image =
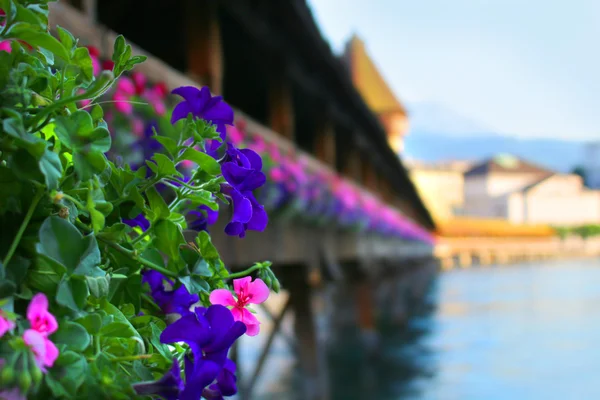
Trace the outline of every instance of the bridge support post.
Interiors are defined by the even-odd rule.
[[[303,386],[304,396],[300,397],[309,400],[329,400],[325,352],[319,342],[311,294],[312,292],[307,269],[303,266],[291,266],[284,270],[286,286],[290,294],[290,306],[294,313],[294,331],[298,346],[298,358],[303,377]]]
[[[356,284],[356,305],[358,313],[358,322],[363,342],[369,354],[373,354],[378,346],[378,338],[375,315],[374,314],[375,307],[374,296],[375,296],[373,284],[370,280],[365,280]]]

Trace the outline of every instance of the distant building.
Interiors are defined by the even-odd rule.
[[[593,142],[586,145],[585,150],[585,162],[584,167],[586,182],[587,186],[593,189],[600,189],[600,142]]]
[[[462,215],[464,211],[464,172],[471,167],[471,163],[467,161],[452,161],[436,163],[427,163],[415,161],[405,162],[412,180],[418,190],[421,197],[436,220],[447,220],[452,218],[453,216]]]
[[[584,187],[582,178],[578,175],[557,173],[509,155],[500,155],[474,166],[464,174],[464,210],[466,215],[485,218],[504,218],[513,223],[538,224],[546,224],[566,226],[590,223],[600,223],[600,191],[588,190]]]
[[[349,70],[353,83],[369,107],[379,118],[386,131],[389,144],[396,153],[402,153],[404,146],[404,137],[408,130],[408,121],[407,112],[388,85],[367,52],[363,41],[355,35],[347,42],[343,59]]]

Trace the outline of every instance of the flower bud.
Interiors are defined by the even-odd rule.
[[[32,379],[28,371],[22,371],[19,375],[17,379],[18,379],[18,386],[20,390],[23,394],[27,393],[31,387]]]
[[[51,103],[48,100],[41,96],[36,93],[34,93],[32,97],[32,104],[35,106],[45,106]]]
[[[5,366],[0,373],[0,387],[9,387],[14,383],[15,377],[15,372],[13,366]]]

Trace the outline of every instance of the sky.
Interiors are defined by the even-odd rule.
[[[498,133],[526,138],[600,139],[600,0],[307,0],[322,31],[336,53],[341,52],[346,41],[354,32],[365,41],[369,53],[398,97],[416,112],[422,108],[444,110],[471,121],[473,126],[482,127]],[[442,129],[448,117],[430,123]]]

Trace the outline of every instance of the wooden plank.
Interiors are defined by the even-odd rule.
[[[187,71],[190,76],[196,80],[204,82],[210,87],[212,92],[222,95],[223,85],[223,73],[224,75],[222,39],[220,32],[217,9],[218,5],[216,2],[207,0],[186,0],[185,4],[186,14],[185,26],[187,33],[186,37],[187,41]]]
[[[308,279],[305,269],[297,267],[284,270],[287,276],[286,280],[294,313],[294,332],[301,350],[298,355],[300,367],[303,374],[303,399],[312,400],[324,400],[329,399],[326,370],[326,362],[318,338],[314,310],[312,304],[311,289],[308,283]]]
[[[269,124],[272,130],[279,133],[284,137],[293,142],[295,133],[294,130],[294,108],[292,94],[292,83],[284,71],[271,77],[269,92]]]
[[[242,399],[246,400],[251,399],[253,389],[262,371],[262,369],[268,356],[274,339],[279,332],[281,328],[282,321],[290,307],[290,298],[288,298],[280,313],[275,317],[273,326],[269,336],[262,350],[257,363],[246,387],[245,385],[242,392],[241,390]]]

